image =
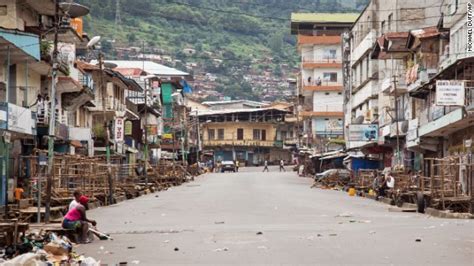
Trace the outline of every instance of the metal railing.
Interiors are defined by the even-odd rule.
[[[329,63],[338,63],[338,64],[342,63],[342,58],[341,58],[336,55],[327,55],[325,56],[311,56],[303,57],[303,63],[322,63],[320,64]]]
[[[218,139],[212,140],[206,139],[208,140],[203,140],[203,145],[206,146],[221,146],[225,145],[234,146],[251,146],[255,147],[258,146],[271,147],[275,144],[273,140],[246,140],[226,139]]]

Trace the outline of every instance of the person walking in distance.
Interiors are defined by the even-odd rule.
[[[279,169],[281,173],[282,169],[285,173],[286,171],[284,167],[284,161],[282,160],[280,160],[280,168]]]
[[[268,166],[268,162],[266,159],[264,162],[264,167],[263,172],[267,171],[268,173],[269,171]]]

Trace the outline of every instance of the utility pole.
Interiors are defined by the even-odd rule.
[[[103,54],[100,50],[99,54],[99,58],[100,80],[100,86],[102,93],[102,100],[103,118],[105,134],[106,157],[107,174],[108,178],[109,195],[108,199],[109,205],[113,204],[113,181],[110,160],[111,162],[110,139],[110,134],[107,122],[107,118],[106,109],[107,109],[106,98],[107,89],[104,85],[103,73],[104,69],[104,63]]]
[[[148,179],[147,170],[148,150],[148,123],[147,119],[148,111],[147,90],[147,86],[146,82],[147,82],[145,79],[144,88],[145,86],[144,96],[145,100],[144,98],[145,112],[144,110],[145,116],[145,129],[144,136],[145,140],[144,147],[144,172],[146,187],[148,187]]]
[[[52,188],[53,177],[54,171],[54,138],[55,134],[56,112],[56,82],[58,67],[58,38],[59,16],[59,4],[58,0],[55,0],[54,30],[53,64],[51,79],[50,107],[49,127],[48,146],[48,171],[46,191],[45,208],[45,223],[49,223],[50,217],[50,211]]]
[[[196,133],[197,131],[196,146],[196,162],[199,169],[199,157],[200,139],[200,127],[199,122],[198,109],[196,109],[196,124],[197,128]]]
[[[399,130],[399,125],[398,108],[398,104],[397,81],[397,76],[393,74],[394,98],[395,96],[395,110],[396,134],[397,156],[397,160],[398,164],[402,164],[401,159],[400,149]]]

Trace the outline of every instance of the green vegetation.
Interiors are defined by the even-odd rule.
[[[291,68],[297,66],[295,39],[290,33],[290,12],[353,12],[356,2],[361,6],[366,0],[301,0],[297,1],[279,0],[240,0],[236,1],[220,0],[121,0],[121,27],[115,27],[116,0],[75,0],[90,7],[91,13],[85,20],[85,30],[91,35],[100,35],[106,40],[115,40],[114,46],[134,46],[161,49],[165,53],[184,62],[197,62],[206,71],[219,75],[219,90],[234,98],[243,97],[258,99],[258,95],[254,95],[250,86],[242,82],[242,76],[249,73],[259,74],[265,71],[270,71],[275,75],[284,75],[279,64],[284,63]],[[114,56],[112,46],[103,42],[103,47],[109,58]],[[187,56],[182,52],[183,48],[194,48],[197,52],[193,56]],[[274,58],[271,63],[254,63],[253,59]],[[213,62],[213,58],[223,59],[223,63],[217,67]]]

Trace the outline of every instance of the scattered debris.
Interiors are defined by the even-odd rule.
[[[176,247],[175,246],[174,251],[179,251],[179,249],[180,248]]]
[[[414,241],[419,242],[423,241],[420,239],[422,238],[418,238]]]
[[[317,234],[317,237],[322,237],[322,234]]]
[[[259,246],[256,248],[261,249],[269,249],[265,246]]]
[[[375,234],[377,232],[375,231],[369,231],[369,234]]]
[[[134,260],[130,262],[133,264],[137,265],[141,262],[139,260]]]
[[[131,249],[135,249],[137,247],[133,246],[129,246],[126,248]]]
[[[226,247],[222,248],[218,248],[213,251],[215,252],[219,252],[226,251],[230,250]]]
[[[350,213],[344,212],[346,213],[342,213],[334,217],[353,217],[352,213]]]
[[[169,241],[171,240],[165,240],[162,242],[167,243],[171,242]]]
[[[160,195],[155,195],[155,198],[158,198],[159,196]]]
[[[328,235],[330,236],[337,236],[337,234],[333,233],[331,234]]]
[[[213,223],[217,224],[225,224],[225,222],[223,221],[217,221]]]
[[[260,231],[255,234],[257,235],[262,235],[264,234]]]

